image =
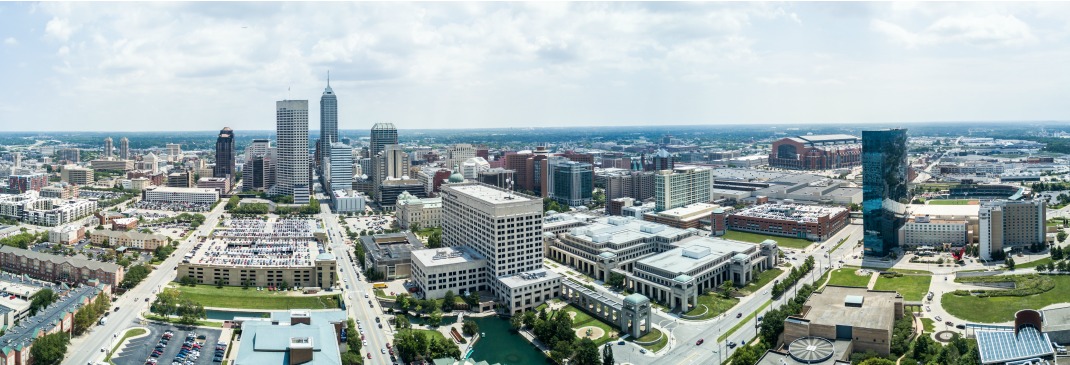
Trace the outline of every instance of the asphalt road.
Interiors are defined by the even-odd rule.
[[[220,204],[206,215],[206,220],[188,239],[181,242],[173,255],[162,263],[138,286],[128,291],[112,304],[112,308],[120,306],[120,310],[110,315],[105,325],[95,325],[93,329],[78,338],[73,339],[68,349],[63,365],[76,365],[102,362],[105,355],[98,349],[107,346],[109,351],[114,344],[115,339],[113,335],[118,333],[120,338],[124,331],[138,322],[137,313],[142,312],[147,312],[151,299],[156,291],[175,279],[177,266],[185,254],[191,251],[198,236],[206,236],[216,225],[224,209],[225,204]]]
[[[350,258],[353,248],[345,244],[344,229],[339,225],[337,216],[331,213],[329,204],[325,203],[321,205],[321,218],[329,232],[330,247],[337,260],[340,271],[339,276],[342,280],[341,287],[345,293],[344,298],[348,316],[360,321],[364,331],[365,339],[369,345],[362,347],[361,354],[366,364],[393,364],[388,354],[382,354],[381,351],[391,339],[392,330],[386,319],[378,302],[375,298],[371,283],[358,279],[356,266]],[[382,317],[383,329],[379,329],[375,321],[375,317]],[[371,359],[367,358],[370,352]],[[345,289],[348,284],[349,289]]]

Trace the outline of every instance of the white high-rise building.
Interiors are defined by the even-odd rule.
[[[276,181],[273,193],[279,195],[293,195],[295,204],[307,204],[310,198],[309,184],[308,123],[308,100],[284,100],[276,102],[277,112],[277,148],[278,158],[276,170]]]
[[[329,157],[329,181],[331,190],[351,190],[353,181],[353,167],[352,148],[344,143],[336,142],[331,145]]]
[[[1021,201],[995,200],[984,202],[979,208],[979,239],[980,257],[992,260],[992,253],[1007,249],[1019,249],[1035,244],[1046,244],[1046,204],[1042,199]]]
[[[129,151],[129,141],[127,137],[121,137],[120,142],[119,155],[120,159],[125,160],[131,159]]]
[[[111,137],[106,137],[104,140],[103,155],[103,159],[107,159],[113,156],[113,141]]]
[[[442,230],[443,243],[447,246],[465,246],[475,251],[482,260],[486,260],[486,269],[480,272],[486,275],[490,288],[498,299],[513,313],[533,308],[558,295],[561,276],[545,269],[542,264],[543,252],[543,212],[541,199],[478,183],[453,183],[442,186]],[[420,288],[435,286],[437,282],[421,282],[418,276],[414,275]],[[458,265],[472,260],[458,260]]]
[[[702,167],[680,167],[670,170],[659,170],[655,176],[655,187],[656,211],[662,211],[677,208],[696,203],[708,203],[711,199],[710,190],[712,179],[711,169]]]

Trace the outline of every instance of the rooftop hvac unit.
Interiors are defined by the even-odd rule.
[[[657,224],[645,224],[640,227],[640,231],[644,233],[653,234],[660,232],[664,230],[665,226]]]

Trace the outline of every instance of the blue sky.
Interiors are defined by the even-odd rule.
[[[689,124],[1070,120],[1070,46],[1070,3],[332,3],[4,3],[0,7],[0,131],[45,130],[161,130],[274,129],[274,100],[310,99],[312,129],[318,122],[318,104],[328,69],[339,100],[339,129],[365,129],[377,122],[393,122],[401,128],[435,128]]]

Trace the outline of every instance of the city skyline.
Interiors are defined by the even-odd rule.
[[[379,3],[161,4],[132,3],[121,7],[74,3],[0,3],[0,70],[9,87],[0,93],[0,111],[10,123],[0,123],[0,131],[124,130],[147,131],[160,126],[177,126],[180,130],[209,131],[228,124],[236,130],[269,130],[272,119],[268,102],[285,99],[309,99],[322,92],[327,70],[346,112],[337,121],[340,130],[360,130],[382,121],[417,129],[552,126],[773,124],[1060,120],[1070,119],[1070,108],[1057,100],[1070,75],[1058,62],[1067,56],[1066,4],[1008,3],[775,3],[571,3],[383,4]],[[286,26],[299,18],[336,26],[314,29]],[[127,112],[113,113],[113,105],[125,105]],[[144,115],[155,115],[153,123],[145,123]],[[320,118],[314,107],[308,118]]]

